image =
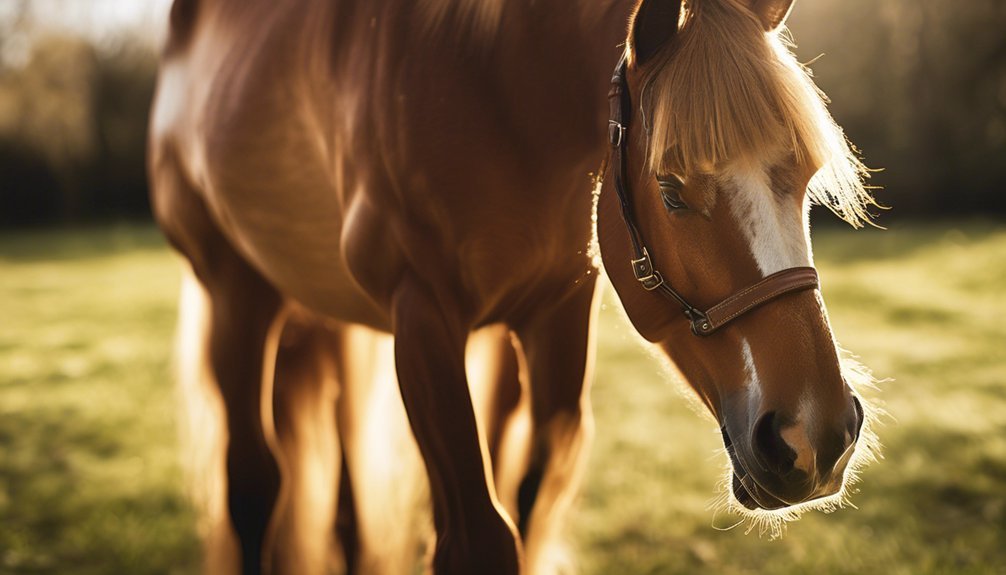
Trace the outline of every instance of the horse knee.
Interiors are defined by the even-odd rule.
[[[536,418],[534,424],[535,428],[533,452],[534,459],[545,461],[551,461],[553,455],[559,452],[568,452],[570,447],[577,446],[590,439],[593,433],[593,421],[591,412],[580,405],[576,404],[554,410],[544,417]]]
[[[578,405],[552,412],[549,417],[536,421],[529,465],[518,489],[519,529],[522,535],[527,536],[532,513],[543,489],[560,491],[575,484],[593,436],[593,420],[590,411]]]

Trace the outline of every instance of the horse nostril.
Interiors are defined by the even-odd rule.
[[[857,396],[853,395],[852,397],[856,416],[855,426],[851,434],[854,443],[858,438],[865,421],[865,412],[861,402]]]
[[[754,448],[756,454],[769,470],[781,475],[789,473],[793,469],[797,456],[796,452],[791,448],[783,438],[781,434],[783,423],[775,411],[764,414],[756,425],[754,435]]]

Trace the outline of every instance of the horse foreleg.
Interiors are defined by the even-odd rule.
[[[337,410],[337,420],[344,458],[343,474],[340,483],[337,530],[345,556],[348,575],[393,575],[414,572],[419,559],[418,552],[429,531],[428,513],[420,513],[421,504],[428,504],[427,486],[422,462],[406,417],[394,369],[394,343],[392,337],[359,326],[342,329],[343,346],[337,367],[341,386]]]
[[[284,482],[288,496],[282,508],[277,508],[276,533],[272,556],[273,571],[277,573],[311,575],[331,572],[335,562],[333,534],[340,474],[341,451],[335,418],[337,397],[339,390],[334,362],[338,344],[336,336],[319,323],[297,315],[290,318],[284,328],[277,357],[274,395],[276,431],[285,464]]]
[[[516,330],[524,351],[530,379],[532,426],[531,456],[527,473],[519,489],[520,527],[525,538],[528,572],[536,575],[559,571],[568,561],[561,542],[562,530],[566,515],[578,489],[593,430],[593,424],[589,401],[589,380],[592,367],[594,348],[591,331],[594,291],[592,282],[552,309],[544,311]]]
[[[205,339],[199,356],[209,367],[209,379],[215,383],[223,405],[227,431],[225,466],[227,510],[239,542],[243,572],[254,574],[263,572],[267,534],[274,504],[279,497],[280,469],[274,454],[275,436],[272,415],[272,383],[277,340],[282,326],[282,300],[276,290],[243,259],[220,231],[202,198],[180,169],[172,147],[161,141],[154,141],[151,151],[152,204],[157,221],[173,245],[187,258],[206,297],[207,309],[202,310],[206,322]],[[222,544],[227,538],[216,532],[211,543]],[[231,563],[219,557],[219,563]]]
[[[487,574],[514,575],[520,573],[521,555],[515,530],[495,497],[484,439],[480,439],[465,371],[464,355],[468,329],[459,312],[442,308],[430,287],[418,281],[407,279],[395,290],[392,303],[396,366],[400,388],[411,426],[427,468],[433,502],[437,541],[433,559],[434,572],[438,575]]]
[[[269,561],[265,554],[268,528],[280,487],[280,469],[276,459],[275,436],[272,414],[272,386],[276,347],[282,325],[281,301],[275,290],[227,246],[218,246],[212,271],[202,276],[210,298],[211,315],[209,337],[210,365],[223,400],[228,435],[226,466],[228,511],[240,544],[243,574],[260,574]]]
[[[481,329],[471,334],[466,352],[467,371],[478,420],[485,434],[493,466],[496,495],[511,518],[519,518],[517,500],[518,488],[527,471],[531,423],[527,384],[526,364],[520,360],[519,343],[512,337],[508,326],[501,324]]]

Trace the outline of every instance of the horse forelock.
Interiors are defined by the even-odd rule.
[[[731,163],[763,160],[765,154],[776,154],[782,149],[793,153],[799,162],[818,169],[807,190],[812,200],[825,206],[856,227],[871,219],[868,208],[876,204],[864,183],[869,173],[826,108],[827,98],[812,81],[810,70],[796,60],[784,29],[767,33],[755,14],[738,0],[703,0],[689,3],[678,34],[644,77],[641,103],[650,127],[647,145],[648,167],[655,172],[692,173],[715,173]]]

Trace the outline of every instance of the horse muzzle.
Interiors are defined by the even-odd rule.
[[[725,447],[729,455],[733,471],[732,490],[737,501],[749,509],[778,510],[838,494],[842,490],[848,465],[852,458],[865,419],[861,402],[850,393],[848,406],[833,422],[813,421],[801,422],[792,420],[777,411],[768,411],[751,418],[747,417],[747,409],[733,416],[728,412],[724,418],[721,430]]]

